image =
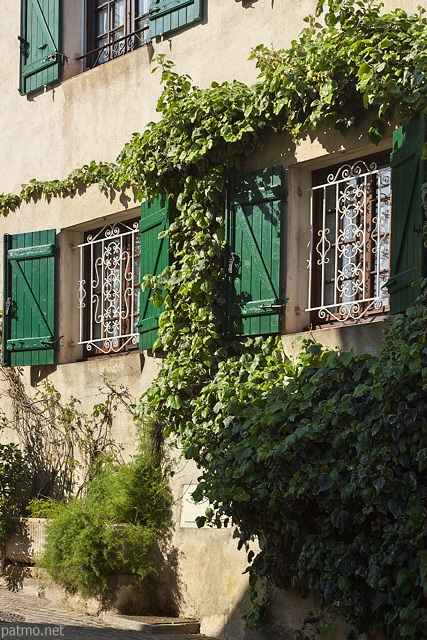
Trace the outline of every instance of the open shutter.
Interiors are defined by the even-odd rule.
[[[145,274],[158,275],[169,265],[169,256],[168,252],[169,242],[167,237],[159,238],[159,233],[168,229],[170,200],[164,196],[158,196],[141,204],[141,212],[140,228],[141,238],[141,283]],[[148,349],[152,347],[157,338],[158,317],[164,311],[164,307],[157,308],[150,299],[152,291],[141,291],[140,300],[140,320],[139,325],[141,350]]]
[[[60,53],[59,37],[60,25],[60,0],[21,0],[21,34],[19,39],[21,44],[20,69],[20,85],[19,89],[22,94],[26,94],[58,80],[63,57]]]
[[[278,332],[282,306],[280,296],[280,262],[282,203],[283,195],[281,166],[242,175],[232,179],[229,192],[229,207],[227,223],[228,247],[226,294],[226,335],[231,336],[266,334]]]
[[[152,0],[150,5],[149,18],[149,30],[150,38],[167,33],[201,20],[202,14],[203,0]]]
[[[37,232],[4,236],[4,300],[3,331],[3,364],[14,366],[54,364],[55,330],[55,229]]]
[[[423,211],[421,193],[421,186],[427,179],[427,162],[421,158],[423,145],[426,140],[426,117],[421,113],[414,119],[394,132],[391,158],[392,176],[392,215],[390,277],[388,284],[390,296],[390,312],[395,313],[403,311],[413,302],[420,293],[420,286],[412,287],[411,283],[427,274],[427,258],[421,235],[423,224]]]

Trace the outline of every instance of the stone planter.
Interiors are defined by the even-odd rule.
[[[15,562],[29,564],[34,564],[43,552],[45,539],[45,528],[48,520],[43,518],[26,518],[12,517],[9,522],[9,532],[5,544],[5,555],[8,560]]]

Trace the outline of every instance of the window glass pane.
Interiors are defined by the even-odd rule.
[[[99,35],[104,34],[108,32],[108,10],[106,9],[102,9],[102,10],[98,12],[97,29],[97,35]]]
[[[148,13],[149,9],[150,0],[136,0],[135,14],[138,16],[141,15]]]
[[[140,19],[135,22],[135,31],[139,32],[136,37],[137,43],[137,47],[140,44],[144,43],[145,40],[148,39],[148,19],[146,18],[144,19]]]
[[[104,38],[99,38],[97,43],[97,47],[103,47],[108,45],[108,37],[102,37]],[[108,52],[108,49],[107,50]]]
[[[119,27],[124,25],[125,21],[125,0],[120,0],[114,4],[114,9],[113,28],[115,29]]]

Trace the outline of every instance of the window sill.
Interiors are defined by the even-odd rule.
[[[383,343],[383,323],[388,314],[381,314],[371,318],[366,319],[355,324],[343,325],[337,322],[333,324],[323,325],[319,328],[311,329],[296,333],[282,335],[281,338],[284,352],[289,359],[294,360],[298,355],[301,350],[303,340],[312,340],[323,345],[324,347],[335,350],[348,351],[354,348],[357,353],[367,353],[373,355],[378,355]]]

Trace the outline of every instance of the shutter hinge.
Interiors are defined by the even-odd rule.
[[[62,335],[57,338],[52,340],[43,340],[39,343],[45,346],[53,346],[57,344],[60,340],[60,339],[64,337],[63,335]]]
[[[27,58],[29,52],[30,44],[26,39],[21,37],[22,36],[18,36],[18,39],[20,43],[20,54],[26,56]]]
[[[44,62],[55,61],[59,56],[61,64],[65,64],[66,61],[68,61],[68,57],[63,53],[56,51],[55,51],[44,58],[42,62]]]
[[[4,313],[5,315],[9,315],[9,313],[10,307],[12,302],[11,297],[6,298],[5,309]]]
[[[285,306],[283,304],[279,305],[267,304],[263,304],[256,307],[259,309],[268,309],[272,310],[277,309],[281,309]]]

